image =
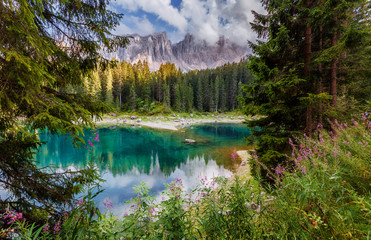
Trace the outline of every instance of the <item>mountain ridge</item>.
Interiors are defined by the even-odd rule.
[[[163,32],[161,33],[156,33],[145,36],[141,36],[137,34],[133,34],[128,36],[130,43],[126,48],[119,48],[117,52],[105,55],[110,58],[114,57],[121,61],[126,61],[132,63],[136,63],[140,61],[146,61],[148,64],[151,71],[155,71],[159,69],[160,65],[167,62],[174,63],[176,67],[185,72],[198,69],[215,68],[231,62],[238,62],[248,54],[248,48],[239,46],[231,42],[224,37],[220,37],[219,41],[210,46],[204,41],[198,40],[188,33],[183,40],[174,44],[167,38],[167,32]]]

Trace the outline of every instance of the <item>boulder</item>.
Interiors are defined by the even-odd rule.
[[[196,141],[197,140],[189,139],[185,139],[185,142],[188,143],[195,143]]]
[[[137,116],[131,116],[131,120],[133,120],[137,119]]]

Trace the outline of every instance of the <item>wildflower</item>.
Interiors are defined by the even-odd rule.
[[[43,232],[48,232],[49,230],[49,226],[50,228],[49,224],[46,224],[42,229]]]
[[[235,159],[236,157],[236,153],[234,151],[231,155],[232,159]]]
[[[305,173],[306,169],[305,170],[305,165],[302,170],[302,173]]]
[[[25,220],[22,213],[18,213],[14,211],[10,210],[7,210],[4,215],[4,219],[9,219],[9,222],[6,223],[9,225],[19,220]]]
[[[319,134],[320,142],[323,143],[324,141],[322,134]]]
[[[99,134],[97,133],[95,138],[93,139],[97,142],[101,141],[99,139]]]
[[[60,222],[58,222],[54,227],[53,231],[54,230],[53,234],[54,233],[59,232],[61,228]]]
[[[103,205],[108,208],[112,208],[113,206],[112,201],[108,199],[107,198],[105,202],[103,202]]]
[[[77,203],[76,206],[82,206],[83,204],[83,200],[84,199],[80,198]]]
[[[334,121],[337,126],[339,127],[340,126],[337,120],[335,118],[335,121]]]
[[[124,216],[128,216],[128,212],[126,212],[125,211]]]

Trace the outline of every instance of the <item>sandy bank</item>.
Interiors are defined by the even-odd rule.
[[[250,153],[248,153],[248,150],[241,150],[236,152],[238,157],[241,159],[241,164],[237,169],[235,174],[233,175],[239,177],[242,179],[246,180],[251,177],[251,171],[249,162],[252,160],[252,157]]]

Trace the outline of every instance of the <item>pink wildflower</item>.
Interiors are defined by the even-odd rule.
[[[58,222],[54,227],[54,233],[59,232],[61,228],[60,222]]]
[[[50,228],[49,224],[46,224],[42,229],[43,232],[48,232],[49,230],[49,226]]]
[[[99,138],[99,134],[97,133],[95,138],[93,139],[98,142],[100,141]]]

